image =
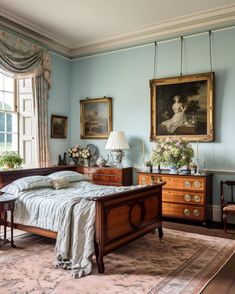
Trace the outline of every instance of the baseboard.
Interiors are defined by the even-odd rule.
[[[212,215],[212,220],[210,221],[217,222],[221,222],[221,207],[218,205],[207,205],[207,213],[208,215]]]

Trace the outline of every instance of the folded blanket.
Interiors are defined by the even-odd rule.
[[[63,222],[61,227],[58,232],[56,246],[56,267],[60,267],[64,269],[72,269],[74,277],[79,278],[83,276],[87,275],[91,272],[92,268],[91,257],[94,252],[94,234],[95,212],[95,202],[91,201],[81,198],[73,198],[69,203],[66,209],[63,213],[62,218]]]

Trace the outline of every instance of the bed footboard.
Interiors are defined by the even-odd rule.
[[[162,185],[165,183],[161,183],[156,185],[144,187],[136,190],[132,190],[113,195],[106,196],[101,198],[93,198],[96,202],[96,217],[95,240],[95,245],[97,264],[99,273],[103,273],[105,269],[103,261],[103,256],[109,253],[115,249],[138,238],[143,235],[152,231],[158,229],[160,240],[163,236],[162,225]]]

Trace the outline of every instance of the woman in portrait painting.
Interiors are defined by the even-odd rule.
[[[172,111],[173,109],[174,114],[171,119],[166,120],[161,123],[161,126],[165,126],[168,132],[172,134],[173,133],[174,133],[177,128],[182,125],[186,122],[186,116],[185,114],[186,106],[182,105],[184,104],[180,102],[181,98],[180,95],[176,95],[173,100],[174,100],[174,102],[172,106]]]

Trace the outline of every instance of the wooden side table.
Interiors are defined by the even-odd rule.
[[[90,177],[93,183],[100,185],[117,186],[128,186],[132,185],[132,167],[119,168],[115,167],[100,167],[96,166],[90,167],[83,167],[77,166],[76,169],[77,172],[81,173]]]
[[[14,217],[14,213],[13,215],[14,210],[15,202],[17,199],[18,198],[13,196],[7,195],[2,195],[4,196],[0,196],[0,225],[2,225],[3,223],[4,229],[4,236],[2,240],[0,237],[0,242],[3,241],[3,244],[11,243],[11,247],[15,248],[13,236]],[[9,210],[11,214],[11,220],[10,224],[11,230],[11,238],[10,242],[7,238],[7,214]]]

